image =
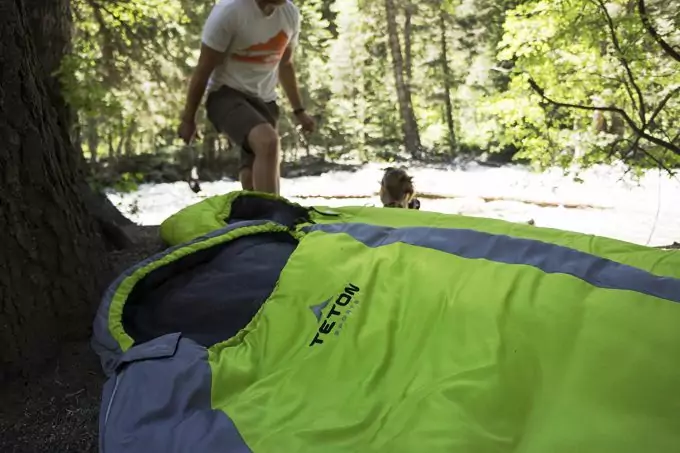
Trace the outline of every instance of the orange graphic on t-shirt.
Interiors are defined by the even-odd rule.
[[[255,44],[241,51],[236,52],[232,54],[231,58],[238,61],[256,64],[270,64],[278,62],[281,58],[285,50],[288,43],[288,35],[282,30],[266,42]]]

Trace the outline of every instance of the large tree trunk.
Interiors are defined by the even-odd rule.
[[[418,127],[413,109],[410,90],[404,79],[404,66],[399,39],[394,0],[385,0],[385,7],[387,19],[388,36],[392,57],[400,113],[402,120],[402,128],[404,136],[404,144],[407,151],[411,154],[414,159],[419,159],[421,152],[421,145]]]
[[[439,12],[440,37],[441,51],[441,60],[444,82],[444,89],[446,116],[446,120],[448,132],[448,139],[451,152],[455,152],[456,148],[456,139],[454,122],[453,117],[453,109],[451,95],[451,74],[448,57],[447,25],[446,16],[447,14],[443,6],[439,5]]]
[[[96,219],[100,230],[104,235],[108,243],[119,249],[132,246],[131,239],[121,226],[132,224],[111,202],[103,193],[95,192],[84,182],[89,172],[81,148],[71,148],[70,133],[76,121],[76,112],[68,106],[62,95],[58,75],[63,57],[70,49],[72,34],[72,26],[70,0],[23,0],[24,9],[37,60],[35,67],[45,85],[50,103],[55,111],[55,117],[63,142],[67,144],[71,151],[70,158],[75,159],[74,168],[81,180],[79,187],[88,210]]]
[[[412,20],[415,9],[415,5],[412,4],[410,0],[407,0],[404,10],[405,19],[404,24],[404,55],[405,75],[406,83],[409,89],[412,89],[412,35],[413,31]]]
[[[82,180],[78,165],[78,158],[68,138],[66,126],[53,102],[53,88],[40,63],[32,39],[50,39],[50,24],[59,24],[58,20],[67,8],[65,0],[46,0],[43,6],[49,4],[52,15],[47,15],[40,34],[32,37],[25,1],[5,2],[0,15],[0,44],[4,64],[0,66],[0,83],[4,99],[0,106],[0,230],[3,234],[0,252],[0,382],[19,372],[24,372],[54,355],[59,342],[67,338],[86,338],[91,324],[94,306],[110,276],[104,255],[105,245],[78,189]]]
[[[27,25],[33,40],[37,61],[37,66],[42,72],[42,78],[45,84],[51,104],[56,110],[60,131],[70,135],[71,128],[74,123],[75,113],[67,105],[62,96],[57,75],[63,56],[69,51],[72,35],[72,28],[70,0],[24,0]]]

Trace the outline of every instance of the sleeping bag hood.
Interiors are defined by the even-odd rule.
[[[99,439],[101,453],[365,453],[604,453],[680,453],[680,255],[610,239],[495,220],[411,210],[358,207],[303,207],[283,198],[252,192],[236,192],[207,199],[182,210],[162,223],[161,235],[171,247],[126,271],[109,287],[94,321],[93,346],[108,377],[102,396]]]

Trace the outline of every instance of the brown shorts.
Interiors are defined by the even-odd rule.
[[[267,122],[276,129],[280,112],[276,101],[268,102],[224,85],[209,94],[206,101],[206,110],[208,119],[218,131],[227,135],[232,142],[240,148],[240,169],[253,167],[254,154],[248,143],[247,136],[254,127]]]

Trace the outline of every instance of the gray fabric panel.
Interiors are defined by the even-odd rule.
[[[120,283],[132,273],[137,267],[124,271],[108,288],[105,293],[99,306],[93,322],[93,332],[90,344],[92,349],[99,357],[101,366],[106,376],[111,376],[122,351],[119,345],[110,333],[108,327],[108,314],[111,302]],[[139,267],[145,265],[140,263]]]
[[[322,231],[328,233],[346,233],[369,247],[379,247],[399,242],[432,249],[471,259],[483,259],[510,264],[520,264],[533,266],[547,273],[558,273],[567,274],[585,281],[594,286],[603,288],[633,291],[680,303],[680,279],[656,276],[643,270],[562,246],[539,241],[486,233],[473,230],[420,227],[393,228],[354,223],[338,224],[316,225],[305,227],[305,231]]]
[[[179,249],[191,244],[199,243],[208,239],[222,235],[238,228],[268,223],[267,219],[234,223],[223,228],[212,232],[187,243],[171,247],[136,264],[121,274],[109,287],[106,291],[99,306],[93,322],[93,333],[91,341],[91,348],[98,354],[104,372],[108,377],[112,373],[122,352],[117,342],[111,335],[108,328],[108,317],[110,305],[113,297],[122,281],[129,276],[141,268],[157,260],[161,259]]]
[[[104,432],[104,427],[105,415],[107,412],[115,387],[116,381],[114,373],[112,369],[109,377],[104,384],[101,392],[102,396],[100,404],[98,424],[98,448],[100,453],[104,451],[103,446],[103,438],[101,434]]]
[[[107,385],[102,404],[100,439],[100,453],[251,453],[234,424],[225,413],[211,409],[211,371],[207,359],[207,350],[194,342],[176,334],[163,336],[127,350],[118,367],[118,376],[114,376]]]
[[[153,340],[135,346],[127,350],[120,358],[118,365],[120,367],[127,363],[131,363],[143,360],[167,358],[175,355],[178,344],[182,336],[180,333],[171,333],[159,337]]]
[[[226,340],[234,336],[249,323],[274,290],[281,272],[298,243],[289,233],[277,232],[245,236],[225,244],[191,254],[155,271],[138,284],[127,300],[123,317],[124,328],[137,344],[168,333],[177,332],[207,347]]]

